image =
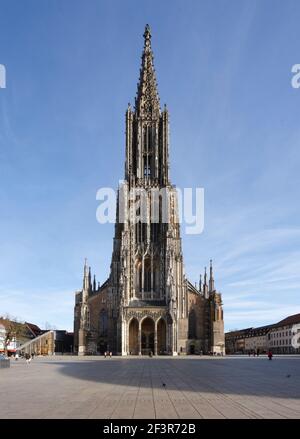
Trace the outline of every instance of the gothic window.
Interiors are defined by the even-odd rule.
[[[145,157],[144,173],[144,177],[151,177],[151,168],[149,162],[147,164],[147,157]],[[148,156],[148,160],[150,161],[150,156]]]
[[[157,242],[159,238],[159,224],[155,223],[151,223],[151,241],[153,242]]]
[[[138,291],[141,292],[142,288],[142,267],[140,267],[139,270],[139,286]]]
[[[99,334],[101,337],[105,337],[107,336],[108,326],[108,315],[106,311],[107,310],[101,310],[100,314],[99,325]]]
[[[141,242],[141,224],[139,221],[136,225],[136,242],[139,243]]]
[[[152,129],[150,128],[148,128],[148,143],[147,147],[148,145],[148,150],[151,148],[152,144],[152,132],[151,134]]]
[[[148,148],[147,149],[148,143],[147,145],[148,138],[147,134],[148,132],[148,128],[146,125],[144,128],[144,138],[143,142],[144,150],[145,152]]]
[[[143,223],[140,220],[136,225],[136,241],[137,243],[141,243],[145,241],[146,241],[147,237],[147,224]]]
[[[144,178],[148,178],[152,176],[152,166],[153,140],[154,136],[153,129],[152,127],[145,126],[143,132],[143,172]]]
[[[154,142],[155,136],[155,128],[150,126],[145,125],[144,128],[143,148],[145,152],[149,152],[152,148]]]
[[[138,260],[136,263],[136,280],[135,284],[136,288],[136,295],[137,295],[141,292],[142,288],[142,265],[141,260]]]
[[[90,314],[89,310],[87,310],[86,321],[86,329],[89,330],[90,330]]]
[[[189,317],[188,322],[189,331],[188,338],[190,339],[194,339],[197,337],[196,332],[197,334],[196,327],[196,315],[195,310],[192,309],[189,313]]]
[[[144,291],[146,292],[150,292],[151,290],[151,263],[149,258],[146,258],[144,262]]]
[[[156,298],[158,298],[160,294],[159,287],[159,279],[160,269],[159,271],[160,265],[159,260],[154,260],[153,263],[153,286],[152,288],[154,293],[153,297]]]

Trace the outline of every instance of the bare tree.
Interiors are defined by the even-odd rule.
[[[4,316],[6,317],[0,317],[0,324],[4,325],[5,330],[4,339],[4,351],[6,356],[8,351],[8,346],[11,342],[16,341],[20,337],[25,334],[25,329],[26,327],[24,323],[20,322],[19,322],[17,318],[13,318],[8,315]]]

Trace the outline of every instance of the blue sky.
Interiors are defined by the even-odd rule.
[[[186,273],[192,282],[199,280],[199,273],[212,257],[214,261],[216,285],[223,294],[226,329],[268,324],[300,311],[300,213],[299,202],[300,126],[299,122],[300,90],[291,88],[292,66],[300,62],[299,35],[300,5],[298,1],[255,0],[207,1],[173,1],[29,0],[25,2],[0,0],[0,64],[6,65],[7,88],[0,91],[0,311],[43,326],[46,321],[59,328],[72,329],[74,290],[81,288],[83,261],[86,256],[99,281],[104,281],[108,275],[112,248],[113,225],[99,225],[95,219],[97,189],[103,186],[116,187],[124,169],[124,115],[128,102],[133,103],[139,71],[145,23],[150,24],[161,103],[166,102],[170,111],[171,133],[171,179],[179,187],[205,187],[205,230],[200,236],[182,235]]]

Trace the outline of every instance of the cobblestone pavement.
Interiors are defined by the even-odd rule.
[[[36,358],[28,366],[24,360],[12,361],[10,369],[0,369],[0,418],[177,418],[300,418],[300,357],[275,357],[271,362],[265,357],[232,357],[216,358],[191,356],[187,357],[127,358],[116,357],[104,359],[103,357],[79,357],[54,357]]]

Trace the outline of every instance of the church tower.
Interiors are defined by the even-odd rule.
[[[210,264],[210,278],[208,286],[206,271],[198,289],[189,282],[184,275],[183,260],[176,189],[170,181],[169,168],[169,117],[167,107],[161,108],[154,66],[154,58],[151,45],[151,31],[147,24],[144,34],[144,45],[141,62],[140,75],[134,107],[129,104],[126,113],[126,139],[124,181],[118,190],[116,212],[116,219],[109,279],[96,289],[95,280],[92,285],[90,272],[85,264],[83,290],[76,293],[74,318],[75,352],[82,354],[110,351],[120,355],[177,354],[208,352],[224,352],[224,331],[221,295],[215,291],[212,264]]]
[[[187,324],[186,284],[183,271],[180,231],[176,208],[177,204],[176,191],[169,180],[169,127],[167,107],[161,110],[153,61],[150,29],[147,24],[144,35],[144,45],[140,75],[134,109],[129,105],[126,114],[126,154],[124,187],[119,190],[118,201],[122,197],[125,205],[118,207],[110,279],[110,301],[115,304],[117,323],[115,329],[115,349],[122,354],[132,353],[139,354],[166,352],[174,354],[180,347],[180,339]],[[125,188],[128,194],[127,199],[119,192]],[[121,211],[124,215],[126,221],[120,222]],[[135,205],[133,212],[130,205],[133,201]]]

